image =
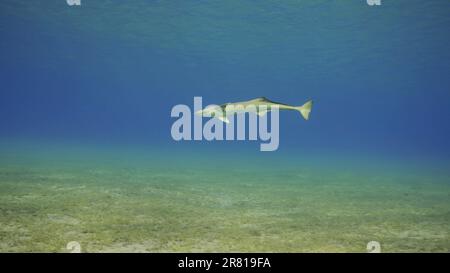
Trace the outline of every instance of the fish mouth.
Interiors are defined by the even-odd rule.
[[[202,116],[203,114],[203,110],[199,110],[194,113],[197,115]]]

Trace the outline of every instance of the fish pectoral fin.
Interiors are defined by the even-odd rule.
[[[262,117],[263,116],[269,111],[266,110],[262,110],[264,111],[259,111],[258,110],[257,115]]]
[[[229,119],[225,116],[217,116],[218,119],[226,123],[229,123],[230,122]]]

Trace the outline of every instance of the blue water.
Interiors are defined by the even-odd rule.
[[[103,152],[119,162],[143,161],[178,166],[189,163],[202,171],[202,164],[224,164],[238,172],[262,163],[266,170],[277,172],[281,166],[311,165],[322,173],[345,166],[345,171],[356,171],[351,167],[372,168],[381,173],[397,170],[403,178],[423,167],[423,173],[447,174],[450,166],[450,1],[382,0],[382,6],[369,6],[363,0],[343,1],[147,1],[81,0],[81,6],[68,6],[64,0],[45,1],[3,0],[0,5],[0,148],[3,167],[31,158],[32,165],[44,158],[59,162],[67,160],[72,151],[85,160]],[[204,105],[247,100],[262,96],[292,105],[300,105],[312,98],[315,102],[309,121],[305,121],[295,112],[280,112],[280,145],[278,151],[260,153],[258,141],[223,142],[189,141],[176,142],[171,138],[170,129],[175,119],[170,116],[171,108],[178,103],[193,107],[193,96],[202,96]],[[444,233],[447,241],[439,250],[448,249],[448,233]],[[441,206],[448,214],[449,207],[448,201]]]

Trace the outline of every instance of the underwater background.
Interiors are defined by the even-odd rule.
[[[340,1],[248,1],[244,0],[150,1],[81,0],[81,6],[69,6],[65,0],[42,1],[2,0],[0,6],[0,252],[68,252],[67,243],[76,240],[84,252],[365,252],[367,242],[380,242],[382,252],[450,252],[450,1],[382,0],[380,6],[370,6],[364,0]],[[204,105],[247,100],[262,96],[291,105],[300,105],[311,99],[315,100],[309,121],[304,121],[296,112],[280,112],[280,145],[276,152],[259,152],[260,141],[173,141],[170,131],[175,119],[169,115],[174,105],[185,104],[193,108],[193,96],[202,96]]]

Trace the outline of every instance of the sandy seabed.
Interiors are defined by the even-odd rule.
[[[124,168],[92,165],[88,167],[21,164],[0,167],[0,252],[70,252],[66,247],[68,242],[75,241],[80,244],[82,252],[365,252],[368,241],[380,242],[382,252],[450,252],[450,185],[448,176],[408,175],[402,173],[377,175],[372,173],[324,172],[307,170],[273,171],[232,171],[150,168]]]

